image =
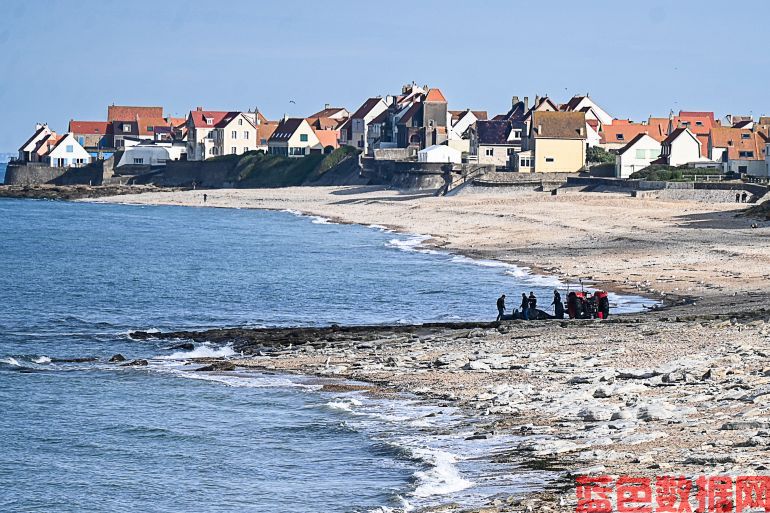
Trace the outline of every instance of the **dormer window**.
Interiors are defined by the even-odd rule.
[[[129,124],[123,124],[122,130],[124,131],[122,132],[131,132],[131,125]]]
[[[205,121],[207,125],[213,125],[213,118],[207,118],[209,117],[205,118]]]
[[[696,121],[696,126],[703,126],[703,122],[699,121]]]
[[[616,139],[619,141],[623,141],[624,139],[624,134],[620,133],[616,134]]]

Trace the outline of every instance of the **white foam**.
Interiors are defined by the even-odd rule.
[[[169,355],[158,356],[153,359],[162,360],[183,360],[195,358],[222,358],[232,356],[236,354],[231,345],[227,345],[222,347],[216,347],[206,343],[197,347],[190,351],[182,351],[173,353]]]
[[[46,356],[41,356],[33,360],[34,363],[39,364],[44,364],[51,363],[51,358],[50,358]]]
[[[463,478],[456,467],[457,457],[449,452],[438,449],[420,448],[412,450],[413,455],[421,459],[431,467],[427,470],[414,472],[414,477],[418,480],[418,484],[413,493],[414,496],[423,498],[438,495],[445,495],[457,492],[472,487],[473,483]]]
[[[326,406],[333,409],[340,410],[352,413],[354,407],[362,406],[362,401],[354,398],[341,398],[336,400],[330,401],[326,403]]]
[[[21,366],[21,365],[15,358],[11,357],[7,357],[5,358],[0,358],[0,362],[10,365],[15,366]]]

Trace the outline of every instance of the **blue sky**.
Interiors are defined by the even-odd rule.
[[[355,109],[366,97],[397,92],[410,81],[442,88],[451,107],[506,111],[512,95],[548,94],[562,102],[575,93],[588,93],[612,115],[640,120],[651,114],[666,116],[669,110],[714,110],[720,117],[727,113],[770,114],[770,52],[769,48],[770,2],[759,0],[737,2],[648,0],[644,2],[542,0],[538,2],[474,1],[371,2],[360,0],[295,1],[101,0],[57,1],[3,0],[0,4],[0,151],[15,151],[39,121],[46,121],[57,131],[66,131],[68,119],[105,120],[107,104],[163,105],[169,115],[184,116],[192,108],[244,110],[256,106],[270,118],[311,113],[329,103]]]

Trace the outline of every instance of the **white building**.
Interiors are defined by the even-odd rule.
[[[368,152],[368,128],[371,121],[388,108],[386,103],[382,97],[375,97],[367,99],[358,110],[351,115],[348,121],[342,130],[340,143],[358,148],[366,155]]]
[[[23,162],[38,162],[40,158],[40,153],[39,151],[44,144],[46,140],[56,136],[55,132],[51,131],[47,124],[41,124],[37,123],[34,134],[18,149],[18,159]]]
[[[561,110],[567,112],[582,112],[586,113],[586,119],[592,119],[595,117],[602,125],[607,125],[612,124],[614,118],[588,96],[576,95],[567,103],[561,106]]]
[[[44,157],[43,161],[51,167],[81,167],[91,162],[91,156],[79,143],[72,133],[68,133],[60,138],[57,142]]]
[[[152,167],[156,167],[165,166],[168,161],[173,161],[182,160],[182,155],[186,154],[187,148],[186,143],[158,142],[148,143],[125,139],[125,149],[122,157],[116,167],[121,167],[127,165],[148,165]]]
[[[678,128],[671,132],[667,138],[662,143],[661,158],[665,164],[673,167],[706,160],[701,155],[701,143],[697,136],[690,131],[689,128]]]
[[[267,121],[259,112],[253,113],[234,111],[205,111],[199,108],[190,112],[187,122],[188,133],[187,144],[187,159],[197,161],[226,154],[241,154],[265,147],[261,142],[258,127]]]
[[[660,156],[662,148],[662,144],[647,134],[639,134],[623,148],[619,150],[616,156],[616,178],[628,178],[631,174],[647,167]]]
[[[445,145],[432,145],[422,150],[418,151],[418,162],[431,163],[461,163],[462,159],[462,153],[458,150]]]
[[[303,157],[312,153],[321,153],[323,150],[323,146],[315,132],[305,118],[286,118],[279,123],[268,142],[268,153],[288,157]]]

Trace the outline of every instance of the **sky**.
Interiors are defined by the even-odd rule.
[[[728,113],[770,115],[770,1],[750,0],[731,3],[709,0],[648,0],[644,2],[541,0],[537,2],[462,0],[405,2],[261,0],[94,0],[62,1],[1,0],[0,5],[0,152],[13,152],[32,134],[36,122],[47,122],[55,131],[66,132],[69,119],[105,120],[108,104],[163,106],[167,115],[183,117],[198,105],[209,110],[248,110],[257,107],[270,119],[313,114],[327,103],[355,110],[367,97],[399,93],[402,85],[410,82],[442,88],[451,109],[489,110],[490,115],[508,110],[512,96],[548,95],[562,103],[574,94],[588,94],[614,117],[644,120],[650,115],[667,116],[670,110],[713,110],[720,118]]]

